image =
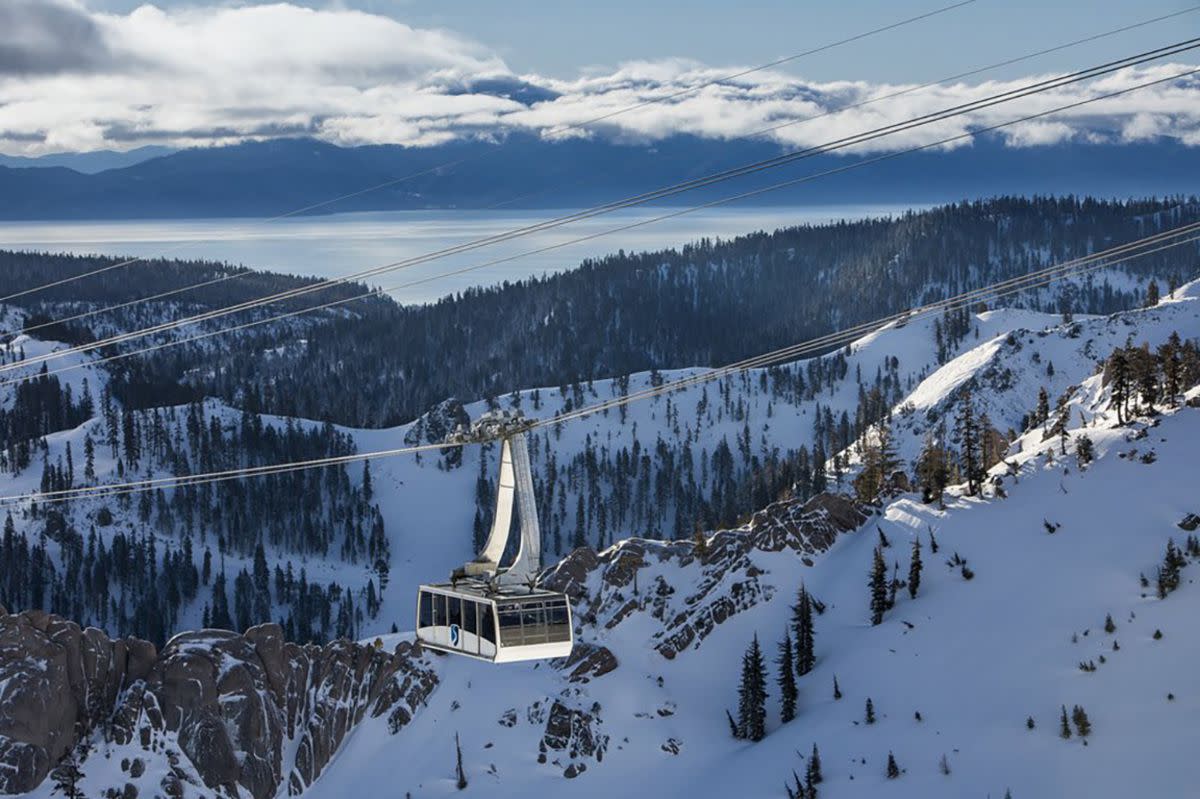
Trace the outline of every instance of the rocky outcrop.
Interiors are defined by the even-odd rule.
[[[542,584],[571,596],[580,621],[610,630],[637,612],[647,613],[661,622],[661,628],[652,635],[652,643],[662,656],[671,660],[686,649],[698,647],[711,631],[730,617],[770,598],[776,588],[762,580],[762,574],[753,562],[753,553],[792,551],[811,564],[810,557],[828,549],[839,534],[859,528],[869,516],[864,509],[845,495],[821,494],[805,503],[789,500],[774,503],[756,513],[744,527],[720,531],[696,541],[662,542],[631,538],[600,553],[588,548],[578,548],[549,572]],[[588,675],[574,658],[563,666],[576,681]]]
[[[470,418],[462,402],[454,398],[448,398],[436,404],[415,420],[405,435],[405,443],[410,446],[439,443],[458,427],[470,425]]]
[[[462,402],[454,398],[449,398],[438,403],[416,419],[405,434],[404,441],[409,446],[441,443],[460,426],[469,426],[471,419]],[[443,466],[450,468],[456,468],[462,464],[462,447],[452,447],[439,450]]]
[[[77,624],[37,610],[20,614],[0,616],[0,793],[20,793],[34,789],[75,744],[80,730],[111,714],[123,687],[147,677],[155,661],[155,647],[147,642],[131,639],[112,641],[98,629],[81,630]]]
[[[573,778],[587,770],[587,759],[594,759],[597,763],[602,761],[608,745],[608,736],[599,731],[602,722],[599,716],[599,706],[594,704],[590,710],[569,706],[561,700],[554,700],[547,716],[543,736],[539,744],[539,762],[549,762],[563,769],[563,777]]]
[[[290,795],[299,793],[319,776],[348,733],[366,717],[385,717],[393,733],[403,727],[437,684],[436,677],[419,650],[404,641],[391,653],[346,641],[304,646],[286,642],[278,625],[261,625],[241,634],[211,630],[176,635],[159,654],[149,643],[132,639],[112,641],[98,629],[80,630],[77,624],[36,611],[0,617],[0,793],[18,793],[34,789],[78,742],[98,730],[113,745],[139,747],[151,757],[166,755],[171,764],[170,782],[199,780],[208,788],[264,799],[276,795],[284,781]]]
[[[563,660],[558,666],[568,673],[567,678],[569,682],[586,683],[602,676],[616,669],[618,665],[617,657],[606,647],[582,641],[575,643],[570,657]]]

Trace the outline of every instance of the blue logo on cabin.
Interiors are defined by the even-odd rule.
[[[451,624],[449,628],[451,645],[459,646],[460,636],[460,628],[458,624]]]

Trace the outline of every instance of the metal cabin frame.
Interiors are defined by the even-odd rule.
[[[440,651],[497,663],[564,657],[570,655],[573,645],[573,621],[569,602],[564,594],[533,588],[493,588],[475,579],[450,583],[420,585],[416,618],[417,637],[424,646]]]

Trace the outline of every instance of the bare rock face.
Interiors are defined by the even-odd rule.
[[[618,665],[617,657],[606,647],[586,642],[577,642],[574,646],[571,655],[558,665],[563,670],[568,672],[568,677],[569,682],[586,683],[602,676],[616,669]]]
[[[755,513],[746,529],[753,548],[763,551],[781,551],[786,548],[809,555],[823,552],[831,546],[840,533],[855,529],[869,518],[859,505],[845,495],[821,494],[802,504],[792,501],[776,502]]]
[[[757,512],[744,527],[712,533],[700,543],[689,541],[664,542],[630,539],[599,553],[585,547],[574,551],[548,573],[542,584],[567,594],[574,600],[578,619],[610,630],[638,612],[648,613],[663,624],[652,636],[652,643],[663,658],[672,659],[685,650],[697,648],[718,624],[772,597],[774,590],[753,562],[753,553],[791,550],[804,559],[829,549],[839,534],[859,528],[869,517],[862,507],[844,495],[822,494],[804,503],[792,500],[776,502]],[[570,671],[570,679],[578,681],[587,676],[587,669],[580,671],[583,662],[594,654],[584,648],[561,667]],[[669,563],[680,576],[672,586],[669,571],[656,566]],[[577,642],[577,650],[586,644]]]
[[[586,759],[594,759],[597,763],[602,761],[608,745],[608,736],[600,732],[601,722],[598,705],[589,710],[571,707],[560,700],[555,700],[547,717],[543,737],[539,744],[539,750],[545,753],[553,764],[564,768],[563,775],[568,778],[574,778],[587,769]]]
[[[300,793],[320,775],[348,733],[366,717],[386,717],[393,734],[408,723],[438,682],[419,649],[403,642],[391,653],[345,641],[303,647],[285,642],[279,625],[261,625],[243,635],[210,629],[175,636],[158,656],[153,645],[135,640],[110,641],[103,633],[39,612],[0,616],[0,793],[21,793],[37,787],[84,733],[101,724],[111,743],[142,747],[147,759],[167,757],[171,768],[162,790],[171,795],[182,781],[200,781],[208,788],[263,799],[277,795],[286,777],[289,794]]]
[[[153,661],[154,646],[145,642],[111,641],[103,632],[93,629],[82,631],[77,624],[36,610],[18,614],[0,616],[0,793],[20,793],[34,789],[66,753],[75,746],[79,728],[85,729],[112,711],[122,685],[145,676],[147,656]]]

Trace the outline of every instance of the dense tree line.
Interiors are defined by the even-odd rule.
[[[76,427],[92,417],[94,405],[87,379],[84,379],[79,397],[75,396],[70,385],[64,386],[56,376],[49,374],[44,363],[38,375],[15,384],[11,406],[0,406],[0,471],[21,471],[30,464],[34,441],[52,433]]]
[[[203,605],[203,623],[238,630],[264,621],[279,620],[295,640],[307,641],[354,633],[365,616],[376,617],[389,575],[390,550],[383,520],[373,500],[369,468],[357,486],[343,466],[270,475],[262,478],[125,493],[84,506],[56,501],[34,503],[23,512],[20,532],[11,516],[6,520],[2,553],[5,566],[0,601],[9,608],[45,608],[121,634],[133,634],[160,642],[176,631],[180,616],[193,601]],[[42,491],[97,485],[97,459],[107,458],[116,476],[185,475],[354,453],[353,440],[330,425],[271,424],[257,414],[216,412],[205,402],[135,412],[120,404],[105,385],[97,404],[87,395],[78,402],[94,409],[78,459],[69,445],[52,460],[44,436],[24,443],[40,460]],[[310,581],[302,567],[296,574],[289,554],[326,558],[364,566],[369,575],[365,586],[352,588]],[[49,377],[32,381],[47,397],[68,397]],[[25,467],[10,457],[4,468],[21,472]],[[226,569],[226,558],[254,565]],[[276,563],[272,574],[265,556],[269,549]]]
[[[160,395],[164,385],[185,383],[253,410],[368,426],[399,423],[416,416],[445,397],[497,397],[522,386],[557,385],[660,368],[725,363],[1006,278],[1200,218],[1196,200],[1097,201],[1089,198],[1003,198],[908,213],[894,218],[800,226],[721,241],[705,239],[678,249],[644,253],[618,253],[554,275],[464,291],[427,305],[403,307],[377,296],[314,315],[242,331],[239,346],[221,346],[222,370],[193,368],[213,361],[213,341],[161,351],[127,372],[131,386],[146,385],[145,397]],[[121,281],[122,269],[91,280],[21,299],[29,309],[53,315],[81,303],[107,303],[238,272],[229,267],[183,261],[133,265],[147,281]],[[1108,313],[1143,302],[1143,293],[1102,279],[1039,292],[1017,301],[1049,311]],[[2,254],[0,272],[18,287],[96,267],[96,259]],[[252,273],[183,295],[199,309],[295,286],[298,279]],[[1131,262],[1125,267],[1137,276],[1191,276],[1197,249],[1183,247]],[[105,324],[127,329],[143,325],[179,308],[151,303],[103,319]],[[943,358],[967,332],[962,312],[940,321]],[[362,288],[344,285],[281,305],[282,310],[346,296]]]
[[[1122,424],[1140,413],[1153,413],[1159,406],[1176,407],[1181,393],[1200,383],[1200,345],[1194,340],[1184,341],[1177,332],[1172,332],[1165,343],[1153,349],[1147,343],[1139,346],[1131,343],[1114,350],[1104,363],[1103,379],[1110,392],[1111,406]]]
[[[6,565],[0,576],[0,604],[9,610],[44,609],[120,635],[133,635],[161,645],[178,630],[182,614],[193,601],[203,602],[202,626],[239,630],[273,619],[282,623],[290,641],[322,642],[332,637],[355,637],[365,615],[379,612],[374,579],[359,593],[333,582],[323,585],[309,581],[302,567],[297,575],[290,560],[283,566],[277,565],[272,580],[261,545],[257,550],[252,570],[243,568],[235,575],[227,574],[222,557],[206,546],[202,555],[195,550],[191,536],[175,543],[133,528],[100,535],[92,524],[85,537],[61,513],[53,509],[40,515],[40,530],[33,536],[17,531],[11,514],[6,517],[0,544],[0,561]]]

